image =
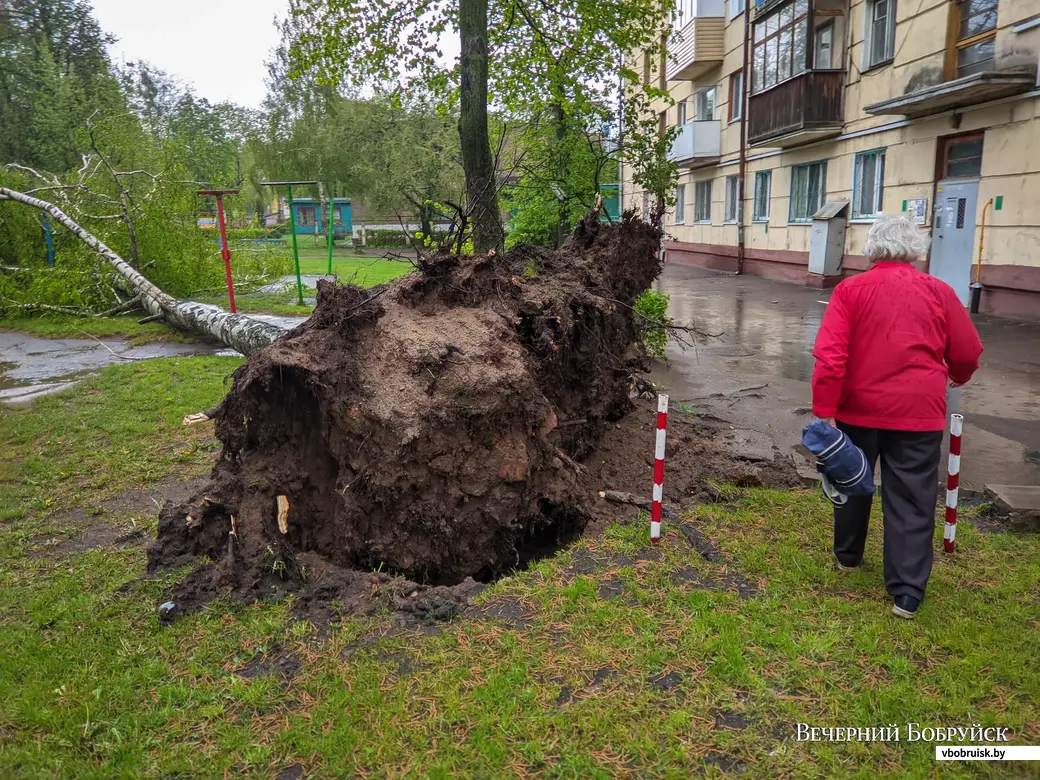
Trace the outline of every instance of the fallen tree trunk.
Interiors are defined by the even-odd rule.
[[[18,191],[0,186],[0,201],[9,200],[39,209],[47,213],[106,260],[128,283],[140,300],[140,305],[151,315],[160,317],[172,326],[210,337],[242,353],[247,354],[274,341],[286,332],[283,328],[245,315],[231,314],[213,305],[175,299],[156,286],[99,239],[53,204]]]

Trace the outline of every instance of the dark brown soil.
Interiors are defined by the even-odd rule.
[[[732,433],[729,422],[715,418],[703,418],[674,411],[669,413],[664,484],[664,503],[682,507],[694,503],[708,503],[717,499],[712,484],[731,484],[744,487],[761,486],[783,488],[800,485],[793,461],[778,457],[772,462],[750,461],[743,458],[727,439]],[[582,461],[588,470],[581,480],[596,499],[588,508],[593,521],[586,532],[599,532],[626,512],[637,513],[598,498],[598,490],[612,490],[646,497],[651,494],[656,433],[656,401],[638,399],[633,402],[632,412],[616,423],[607,427],[594,450]],[[699,550],[708,560],[712,559],[710,550]]]
[[[449,619],[485,582],[563,547],[587,529],[599,530],[620,513],[597,498],[602,488],[648,493],[651,481],[655,413],[650,402],[630,400],[633,375],[646,367],[631,306],[659,273],[659,229],[628,214],[617,226],[584,225],[559,252],[521,246],[503,255],[437,256],[422,262],[419,271],[372,290],[320,282],[314,317],[268,347],[253,353],[236,374],[215,426],[223,448],[209,481],[188,502],[164,505],[157,540],[149,549],[149,570],[166,569],[209,558],[176,587],[174,598],[187,611],[222,591],[249,600],[295,591],[300,608],[309,613],[372,613],[386,607],[424,622]],[[665,499],[677,503],[697,496],[711,479],[749,484],[775,483],[770,469],[721,457],[712,425],[676,416],[669,446]],[[276,499],[282,494],[290,501],[286,533],[279,532]]]
[[[169,501],[182,502],[198,488],[199,480],[185,480],[175,476],[170,476],[148,486],[132,489],[113,498],[101,502],[87,510],[79,508],[53,515],[49,520],[74,526],[78,529],[76,535],[66,538],[47,536],[34,537],[31,541],[34,547],[29,557],[60,558],[99,548],[122,548],[145,543],[150,534],[125,520],[130,517],[144,515],[154,516],[157,508]],[[110,517],[121,521],[116,526],[107,521]]]

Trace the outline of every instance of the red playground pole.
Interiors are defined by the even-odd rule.
[[[955,551],[955,542],[961,448],[961,439],[963,423],[963,416],[959,414],[952,414],[950,424],[950,435],[948,469],[944,539],[944,551],[951,553]]]
[[[230,262],[231,256],[226,234],[225,219],[223,204],[223,194],[238,194],[239,190],[211,190],[209,191],[198,191],[198,195],[211,195],[216,196],[219,232],[221,241],[221,255],[225,265],[226,281],[229,297],[229,304],[231,313],[237,313],[234,295]]]
[[[653,486],[650,533],[651,542],[655,543],[659,542],[662,512],[664,469],[664,464],[666,445],[667,415],[668,409],[668,396],[664,394],[658,394],[658,406],[655,457],[653,476]]]

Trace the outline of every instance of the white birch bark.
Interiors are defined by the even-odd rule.
[[[8,188],[0,187],[0,200],[10,200],[45,211],[110,263],[128,282],[136,294],[140,295],[142,307],[153,315],[159,315],[170,325],[210,337],[244,354],[270,343],[286,333],[283,328],[245,315],[228,313],[214,305],[178,300],[167,294],[134,269],[110,248],[53,204]]]

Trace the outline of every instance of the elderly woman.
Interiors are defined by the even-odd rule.
[[[869,232],[864,254],[873,262],[869,271],[845,280],[835,287],[815,342],[816,363],[812,382],[813,414],[840,428],[866,455],[873,467],[881,459],[885,583],[896,616],[913,619],[924,597],[933,562],[933,541],[942,439],[946,423],[946,380],[956,387],[968,382],[977,368],[982,344],[965,308],[950,285],[918,270],[911,264],[926,254],[929,240],[905,217],[880,217]],[[863,557],[872,497],[854,496],[834,510],[834,552],[839,570],[859,567]]]

